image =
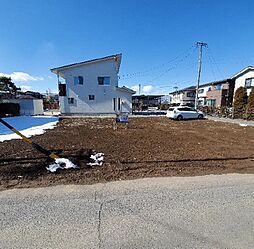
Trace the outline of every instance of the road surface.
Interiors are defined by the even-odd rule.
[[[72,185],[32,189],[14,189],[0,192],[0,247],[5,249],[14,248],[130,248],[235,248],[254,248],[254,175],[243,175],[233,174],[217,176],[152,178],[130,181],[122,181],[103,184],[76,186]]]

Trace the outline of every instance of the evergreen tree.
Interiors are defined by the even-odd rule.
[[[254,119],[254,87],[252,87],[252,89],[248,98],[248,100],[246,108],[247,118],[250,119]]]
[[[20,89],[21,88],[17,88],[15,84],[12,81],[10,77],[0,76],[0,89],[2,97],[9,97],[13,96],[15,97],[18,89],[19,91]]]
[[[247,91],[245,87],[239,87],[236,91],[235,93],[233,106],[234,108],[234,117],[239,118],[243,118],[245,115],[246,107],[248,98],[247,93]]]

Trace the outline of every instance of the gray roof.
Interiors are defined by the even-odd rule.
[[[116,59],[118,58],[119,64],[119,68],[120,66],[122,54],[114,54],[116,55],[112,55],[104,57],[88,60],[76,63],[69,64],[58,67],[57,67],[50,69],[52,73],[57,73],[57,71],[60,71],[67,68],[80,66],[84,65],[98,62],[107,60]]]
[[[177,92],[179,93],[180,92],[188,91],[192,91],[196,89],[196,86],[191,86],[189,87],[188,87],[175,91],[169,93],[169,94],[173,94]]]
[[[234,79],[238,77],[248,71],[253,70],[254,70],[254,66],[249,66],[245,68],[240,71],[232,76],[231,79]]]
[[[222,84],[228,82],[229,82],[229,83],[233,81],[233,78],[229,79],[225,79],[217,81],[215,81],[199,85],[199,89],[200,88],[211,85],[215,85]],[[168,94],[173,94],[177,92],[180,93],[178,92],[192,91],[196,90],[196,86],[189,86],[191,87],[184,88],[177,91],[171,92]]]
[[[130,94],[134,94],[137,93],[133,90],[127,87],[123,86],[121,87],[116,87],[116,90],[124,91],[130,93]]]

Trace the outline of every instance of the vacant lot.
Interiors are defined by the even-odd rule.
[[[200,121],[186,121],[178,122],[169,120],[165,117],[134,117],[129,120],[129,125],[119,124],[117,129],[113,129],[113,118],[77,118],[62,120],[54,130],[49,130],[43,135],[33,137],[33,141],[49,149],[58,151],[63,150],[60,155],[69,158],[80,165],[80,170],[70,170],[62,171],[56,174],[48,173],[45,167],[50,163],[48,159],[20,140],[7,141],[0,144],[0,189],[12,187],[46,186],[50,185],[74,183],[81,184],[89,184],[100,182],[156,176],[186,176],[229,173],[235,172],[242,173],[254,173],[254,127],[242,127],[238,125],[204,120]],[[91,168],[86,166],[88,156],[90,149],[105,153],[105,162],[103,166]]]

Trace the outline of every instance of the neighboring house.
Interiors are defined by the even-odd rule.
[[[228,107],[232,106],[233,101],[234,87],[234,79],[226,79],[220,81],[212,82],[200,85],[198,93],[198,106],[202,106],[206,105],[214,107],[228,106]],[[179,105],[195,105],[196,87],[192,86],[187,88],[170,93],[171,101],[169,103]]]
[[[147,110],[150,108],[158,108],[160,105],[162,101],[162,97],[165,95],[136,95],[132,96],[132,103],[133,111],[142,111]]]
[[[192,87],[189,87],[179,90],[169,93],[170,99],[170,104],[175,105],[194,105],[195,103],[195,97],[196,87],[194,86],[190,86]]]
[[[249,95],[251,91],[251,88],[254,87],[254,67],[252,66],[248,66],[239,72],[234,75],[233,75],[231,79],[235,80],[235,86],[234,93],[240,87],[246,87],[247,89],[247,94]]]
[[[231,107],[233,102],[234,86],[234,80],[230,79],[224,79],[226,80],[222,80],[205,84],[200,85],[199,91],[204,90],[198,95],[199,101],[199,105],[205,105],[215,107]]]
[[[222,80],[203,84],[199,86],[198,97],[198,105],[203,106],[205,105],[215,107],[232,107],[235,91],[240,87],[245,87],[247,90],[247,94],[249,95],[251,91],[252,87],[254,87],[254,66],[249,66],[234,75],[229,79]],[[195,103],[195,86],[191,86],[191,87],[170,93],[170,103],[173,104],[183,105],[187,103]]]
[[[117,54],[105,57],[68,65],[63,66],[51,69],[51,72],[55,73],[58,77],[58,79],[62,78],[64,82],[58,80],[59,88],[59,92],[60,112],[64,114],[112,114],[122,112],[130,113],[132,110],[132,95],[136,92],[124,86],[119,88],[118,84],[118,76],[122,54]]]
[[[23,98],[23,99],[25,98],[29,99],[27,98],[36,99],[43,99],[43,94],[42,94],[38,92],[28,91],[24,92],[22,91],[18,91],[16,97],[17,98]]]

